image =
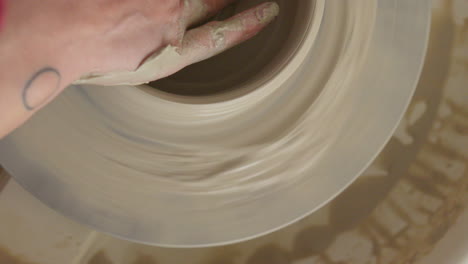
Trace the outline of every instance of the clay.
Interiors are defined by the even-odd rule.
[[[181,54],[178,52],[178,48],[170,45],[168,45],[150,56],[136,71],[130,72],[112,72],[103,74],[91,73],[84,76],[79,80],[74,83],[77,84],[84,84],[107,85],[137,85],[150,82],[151,81],[160,78],[159,74],[164,72],[168,69],[175,68],[180,62],[182,58]]]
[[[139,167],[136,164],[159,160],[159,165],[155,167],[144,165],[144,170],[168,185],[164,187],[167,191],[184,192],[188,194],[211,193],[239,193],[248,192],[252,189],[265,189],[269,186],[277,188],[288,181],[292,182],[303,174],[305,158],[310,160],[306,167],[312,166],[336,136],[332,131],[339,131],[339,117],[327,127],[328,136],[320,135],[314,136],[316,119],[321,119],[320,112],[327,111],[330,99],[335,99],[337,103],[342,100],[348,91],[340,93],[332,87],[324,89],[321,99],[311,107],[310,100],[312,90],[304,90],[302,94],[292,99],[290,103],[303,111],[288,117],[284,116],[272,123],[264,122],[266,126],[254,134],[246,134],[230,135],[237,129],[231,125],[229,130],[222,132],[215,131],[228,129],[222,124],[229,121],[230,115],[222,115],[222,105],[206,104],[206,110],[212,112],[220,121],[208,126],[198,126],[196,122],[213,122],[209,116],[197,115],[196,108],[189,110],[194,106],[188,105],[184,106],[163,101],[153,102],[156,98],[147,97],[147,94],[136,94],[126,86],[110,88],[119,93],[123,92],[127,94],[119,97],[128,102],[136,101],[146,110],[135,108],[130,104],[123,105],[114,99],[114,103],[126,111],[132,111],[131,115],[140,116],[144,112],[151,112],[155,119],[149,122],[158,130],[152,130],[151,135],[156,138],[160,147],[149,156],[146,151],[141,152],[128,146],[120,146],[115,149],[116,153],[124,151],[125,155],[112,158],[130,168]],[[261,98],[289,88],[281,85],[289,74],[298,68],[294,68],[283,69],[283,76],[279,75],[274,76],[274,80],[269,80],[270,84],[256,91],[264,94],[257,98],[254,93],[239,99],[246,103],[232,101],[225,104],[233,114],[241,116],[248,114],[249,109],[262,102]],[[159,67],[164,63],[168,63],[179,55],[175,47],[167,47],[160,53],[156,54],[145,63],[136,74],[141,74],[136,79]],[[345,57],[357,64],[363,59],[352,53],[353,43],[349,43]],[[101,76],[100,80],[123,81],[129,80],[126,74]],[[134,123],[130,117],[128,126],[144,131],[145,124],[140,121]],[[367,38],[356,35],[354,45],[367,45]],[[363,20],[360,25],[362,35],[373,24]],[[185,122],[191,129],[191,135],[184,135]],[[367,5],[366,12],[372,18],[373,10],[371,5]],[[298,66],[304,58],[296,53]],[[210,130],[216,134],[208,137],[202,136]],[[310,45],[304,45],[302,53],[308,52]],[[296,157],[296,153],[308,154],[302,158]],[[233,30],[240,26],[234,23],[229,26]],[[104,88],[95,88],[96,92],[104,91]],[[281,166],[290,162],[297,165]],[[119,111],[110,110],[115,114],[120,115]],[[124,171],[115,170],[116,175]],[[318,15],[314,20],[320,22]],[[318,29],[320,24],[312,25]],[[328,56],[334,56],[331,52]]]
[[[274,74],[293,56],[300,42],[297,38],[302,35],[311,17],[304,11],[311,8],[313,1],[308,2],[279,0],[278,3],[281,11],[279,15],[271,25],[267,27],[252,39],[214,57],[190,66],[167,78],[149,84],[158,90],[172,95],[193,96],[210,96],[222,94],[230,98],[242,96],[259,87],[245,84],[263,82],[267,80],[265,73]],[[260,0],[244,1],[237,2],[220,15],[221,20],[261,3]],[[304,17],[302,21],[296,21],[290,17]],[[302,7],[304,14],[300,14]]]
[[[394,57],[382,56],[378,47],[380,36],[392,46],[391,34],[378,34],[374,29],[377,18],[382,23],[390,21],[378,16],[376,2],[369,0],[347,2],[318,0],[292,2],[298,19],[280,16],[271,31],[281,28],[282,21],[292,21],[291,33],[273,58],[254,74],[235,80],[240,86],[233,90],[199,96],[185,96],[163,92],[148,86],[133,87],[129,86],[106,87],[84,86],[69,89],[56,101],[14,134],[14,138],[1,145],[10,152],[0,157],[7,159],[20,155],[37,163],[35,183],[23,178],[23,182],[54,206],[67,211],[69,216],[90,222],[110,233],[144,242],[157,243],[164,241],[164,245],[194,245],[202,241],[209,245],[253,236],[288,223],[318,207],[339,192],[359,174],[389,137],[399,118],[411,94],[424,52],[425,23],[398,23],[390,25],[392,29],[405,25],[403,33],[411,32],[417,44],[405,43],[402,47],[412,47],[409,52],[416,54],[414,60],[405,61],[405,73],[400,72]],[[370,75],[397,80],[407,79],[406,85],[396,86],[380,82],[376,87],[376,80]],[[414,1],[407,6],[423,19],[425,11]],[[380,15],[395,17],[392,6]],[[190,216],[191,226],[204,227],[205,231],[186,226],[186,218]],[[45,148],[56,155],[40,155]],[[37,179],[47,183],[38,188]],[[378,65],[385,68],[371,67],[364,69],[366,65]],[[256,56],[248,56],[249,60],[255,63]],[[292,200],[294,207],[284,205]],[[261,208],[262,214],[255,213]]]

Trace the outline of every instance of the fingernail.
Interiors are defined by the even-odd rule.
[[[270,22],[277,16],[278,16],[280,10],[279,5],[275,2],[269,2],[260,7],[256,14],[257,14],[258,21],[265,24]]]

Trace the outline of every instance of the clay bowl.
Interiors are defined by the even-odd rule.
[[[255,39],[217,58],[192,66],[169,78],[147,85],[135,87],[123,86],[111,87],[79,86],[71,87],[54,102],[16,132],[0,142],[0,161],[18,182],[46,204],[75,220],[116,236],[148,244],[182,247],[194,247],[232,243],[266,234],[292,223],[318,209],[354,181],[381,150],[394,131],[412,96],[421,70],[426,48],[430,17],[430,2],[421,0],[337,1],[285,1],[278,1],[284,10],[273,25]]]

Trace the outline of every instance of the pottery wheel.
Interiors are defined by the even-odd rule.
[[[279,1],[282,12],[277,21],[253,40],[218,57],[186,69],[170,78],[139,87],[123,86],[111,87],[71,86],[54,102],[17,131],[0,142],[0,161],[17,181],[46,204],[68,216],[102,231],[124,238],[154,245],[179,246],[204,246],[230,243],[255,237],[282,228],[316,210],[343,190],[361,173],[388,141],[409,103],[421,71],[427,43],[431,1],[383,0],[341,1],[335,0],[285,1]],[[242,9],[248,7],[241,4],[233,8]],[[216,75],[206,75],[216,68]]]

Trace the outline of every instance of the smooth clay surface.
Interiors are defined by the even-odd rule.
[[[340,192],[356,178],[382,148],[400,119],[413,93],[425,52],[429,19],[429,4],[424,0],[378,0],[340,1],[318,0],[294,2],[293,32],[272,60],[258,60],[265,65],[262,72],[244,76],[248,81],[240,88],[226,89],[200,96],[190,96],[162,91],[149,86],[120,86],[112,87],[84,86],[70,87],[52,104],[0,144],[0,159],[18,182],[44,202],[68,216],[112,234],[147,243],[174,246],[201,246],[231,243],[265,234],[298,220],[321,206]],[[409,122],[415,122],[421,115],[425,107],[417,109]]]

